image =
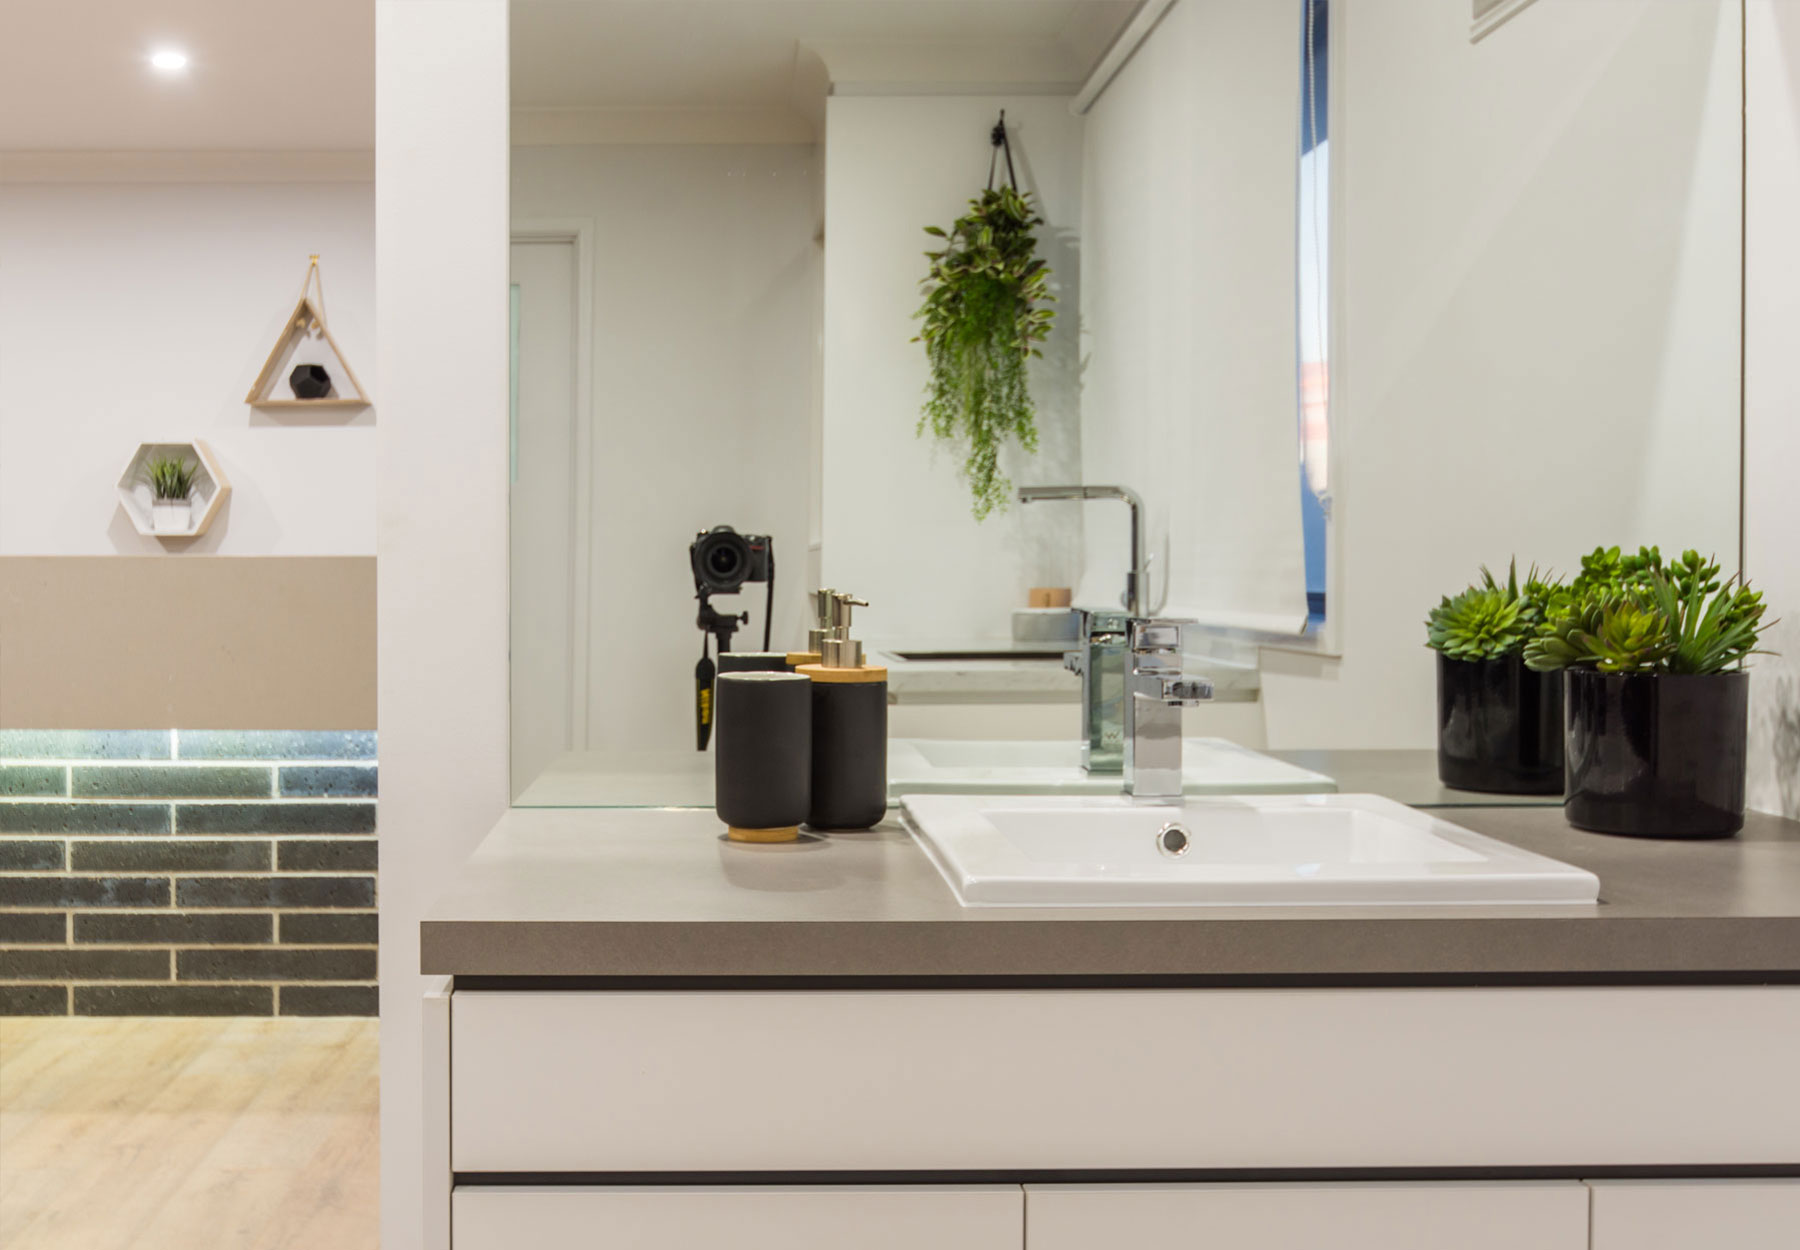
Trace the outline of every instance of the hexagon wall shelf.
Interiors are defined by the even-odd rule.
[[[246,403],[260,409],[304,409],[365,408],[371,403],[350,365],[326,326],[319,256],[315,253],[310,260],[301,296],[274,347],[246,397]],[[301,398],[293,393],[288,370],[300,346],[312,339],[329,350],[341,372],[341,377],[333,382],[331,394],[317,398]],[[278,396],[277,389],[288,386],[289,397]],[[349,394],[337,393],[340,382],[348,388]]]
[[[216,518],[232,488],[206,443],[197,440],[192,442],[158,442],[141,444],[128,462],[118,481],[117,490],[120,506],[140,534],[161,539],[187,539],[203,535]],[[156,529],[152,508],[153,495],[146,469],[149,459],[159,456],[178,456],[196,465],[195,481],[190,499],[190,518],[188,528],[177,531]]]

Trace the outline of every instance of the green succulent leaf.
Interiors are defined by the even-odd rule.
[[[186,501],[191,495],[197,476],[198,469],[196,464],[178,457],[153,456],[146,461],[143,467],[143,474],[150,483],[155,499],[165,501]]]
[[[1622,556],[1617,547],[1599,548],[1582,560],[1582,571],[1564,592],[1554,597],[1542,627],[1525,648],[1526,665],[1540,672],[1575,667],[1615,673],[1702,675],[1732,670],[1757,651],[1765,608],[1760,594],[1735,577],[1721,582],[1719,564],[1689,549],[1667,563],[1656,547],[1641,548],[1636,556]]]
[[[1494,659],[1522,653],[1528,641],[1540,627],[1552,597],[1562,591],[1561,584],[1541,576],[1534,565],[1521,583],[1515,561],[1510,562],[1506,581],[1500,582],[1485,565],[1480,570],[1480,581],[1454,597],[1445,597],[1427,618],[1428,646],[1454,659],[1475,661]]]
[[[926,233],[949,240],[945,250],[926,254],[932,265],[921,286],[925,300],[915,316],[924,322],[915,340],[924,343],[931,373],[918,430],[956,446],[962,457],[961,471],[971,491],[973,515],[980,520],[1009,503],[1011,484],[999,467],[1000,449],[1011,438],[1029,453],[1037,449],[1036,411],[1027,386],[1027,364],[1050,333],[1055,311],[1041,306],[1056,301],[1047,286],[1050,270],[1036,254],[1035,228],[1043,224],[1028,195],[1005,185],[969,201],[969,211],[947,230],[928,225]]]

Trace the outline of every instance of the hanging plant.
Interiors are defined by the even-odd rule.
[[[1009,185],[989,188],[969,203],[969,211],[948,230],[927,225],[925,232],[946,242],[942,250],[926,252],[932,267],[921,285],[926,301],[917,313],[931,371],[926,400],[917,429],[955,446],[963,458],[962,474],[971,491],[973,515],[979,520],[1007,504],[1012,486],[998,466],[1001,447],[1010,436],[1028,453],[1037,450],[1036,414],[1027,384],[1027,364],[1049,332],[1055,313],[1042,305],[1055,301],[1046,288],[1051,271],[1037,255],[1034,228],[1042,224],[1027,193],[1021,193],[1011,181],[1011,159],[1002,117],[992,134],[995,148],[1007,147]]]

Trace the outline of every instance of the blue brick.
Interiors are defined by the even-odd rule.
[[[68,769],[60,765],[28,764],[0,764],[0,796],[17,797],[67,797]]]
[[[374,833],[376,824],[376,804],[360,802],[286,802],[183,804],[177,810],[176,825],[179,832],[185,835],[327,834],[353,835]]]
[[[164,835],[171,831],[171,810],[168,804],[134,803],[0,802],[0,833],[91,834],[119,834]]]
[[[337,765],[282,766],[279,770],[280,793],[287,797],[375,797],[378,792],[378,770],[373,766]]]
[[[179,757],[183,759],[309,760],[373,760],[376,756],[377,734],[373,731],[218,731],[184,730],[179,733]]]
[[[72,792],[76,798],[269,798],[272,791],[272,774],[269,768],[239,765],[195,766],[170,763],[166,765],[103,765],[77,766],[73,769]]]
[[[167,730],[19,730],[0,730],[0,758],[49,760],[66,759],[171,759],[171,733]]]

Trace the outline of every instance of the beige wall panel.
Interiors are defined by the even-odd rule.
[[[0,557],[0,728],[374,729],[376,724],[375,561],[373,557],[135,557]]]

